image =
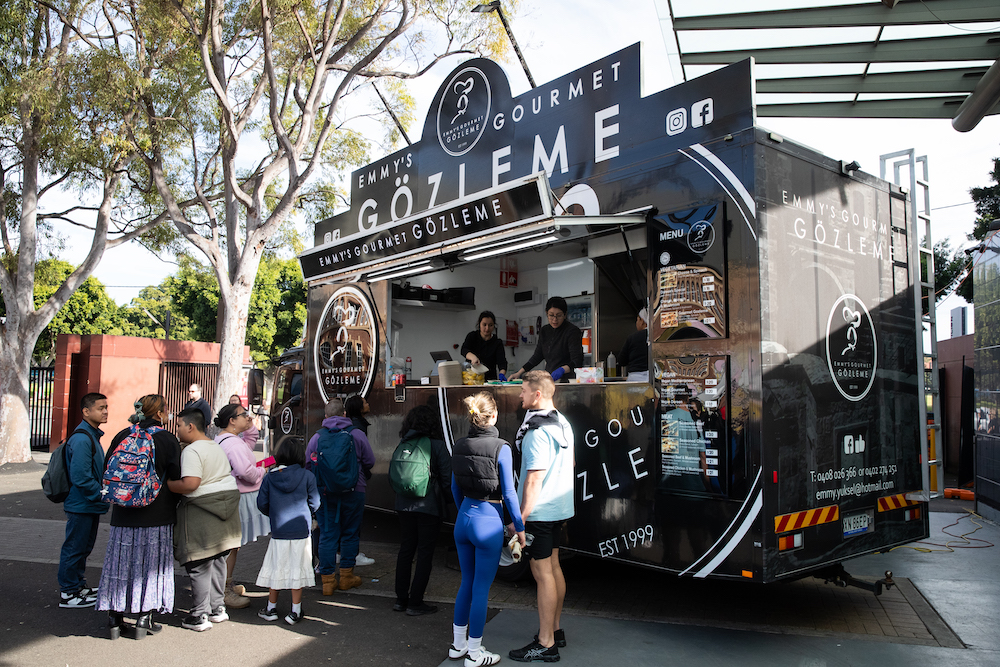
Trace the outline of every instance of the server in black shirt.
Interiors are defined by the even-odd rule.
[[[649,377],[648,368],[649,358],[648,341],[648,313],[644,307],[639,313],[636,319],[636,331],[627,338],[621,350],[617,361],[619,365],[625,369],[628,381],[633,382],[648,381]]]
[[[510,378],[517,379],[524,373],[532,369],[544,359],[546,363],[545,370],[552,374],[553,379],[557,381],[567,374],[572,374],[575,368],[583,366],[584,361],[582,343],[582,330],[566,320],[568,308],[566,300],[557,296],[548,299],[545,306],[548,324],[540,329],[536,350],[529,360],[516,372]]]
[[[507,367],[503,341],[495,336],[496,322],[495,315],[489,310],[479,313],[477,329],[468,334],[461,348],[461,355],[472,363],[485,365],[488,369],[485,375],[487,380],[505,379]]]

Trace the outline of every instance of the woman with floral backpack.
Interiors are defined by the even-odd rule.
[[[159,483],[159,490],[150,504],[140,507],[128,507],[112,504],[111,527],[98,590],[97,609],[109,612],[108,625],[110,637],[114,640],[120,636],[126,614],[137,617],[134,637],[141,640],[148,633],[157,633],[162,627],[153,621],[153,613],[171,613],[174,601],[174,574],[173,535],[178,497],[167,488],[167,480],[180,480],[180,444],[175,436],[162,428],[167,417],[165,399],[162,395],[152,394],[141,397],[136,403],[137,412],[130,419],[135,425],[122,430],[113,438],[105,461],[110,462],[118,449],[133,435],[133,429],[142,429],[152,436],[154,469]]]

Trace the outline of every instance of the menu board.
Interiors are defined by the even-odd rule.
[[[660,440],[660,488],[674,490],[718,494],[727,494],[727,471],[728,357],[693,356],[691,357],[658,359],[657,364],[661,371],[658,379]]]
[[[651,342],[658,342],[691,337],[715,338],[727,336],[726,299],[726,283],[725,220],[723,203],[654,217],[649,227],[650,266],[654,269],[653,315],[649,323]]]

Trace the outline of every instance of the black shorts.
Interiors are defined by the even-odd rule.
[[[528,557],[538,560],[549,558],[554,550],[560,548],[565,520],[548,522],[544,521],[528,521],[525,525],[525,531],[533,536],[531,544],[525,548]]]

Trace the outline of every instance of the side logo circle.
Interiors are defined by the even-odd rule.
[[[702,220],[693,224],[690,229],[687,236],[687,245],[694,253],[703,254],[713,245],[715,238],[715,231],[710,221]]]
[[[289,407],[284,407],[280,415],[280,425],[282,433],[286,434],[286,435],[291,433],[293,428],[294,418],[292,411]]]
[[[841,395],[852,401],[859,401],[867,395],[873,386],[877,367],[878,343],[875,328],[870,314],[863,302],[852,293],[839,297],[831,309],[828,319],[826,338],[826,353],[829,371]]]
[[[374,378],[378,356],[378,342],[373,308],[367,296],[358,287],[347,285],[336,290],[325,306],[317,328],[314,344],[314,365],[318,387],[324,403],[335,397],[354,393],[367,394]]]
[[[476,145],[486,129],[491,110],[492,100],[490,83],[485,74],[477,67],[467,67],[456,73],[444,88],[437,114],[437,133],[440,145],[450,156],[460,156],[468,152]]]

